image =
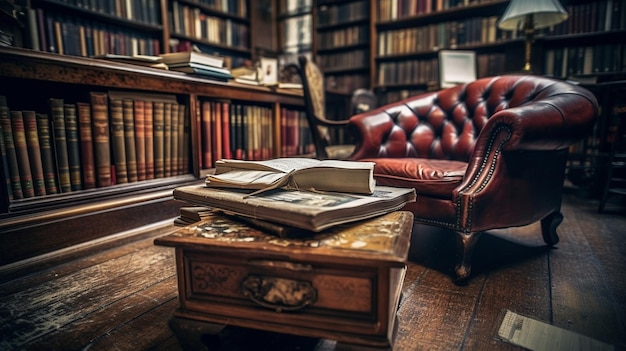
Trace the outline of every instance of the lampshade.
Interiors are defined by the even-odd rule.
[[[558,0],[511,0],[507,8],[498,23],[498,28],[505,30],[514,30],[519,29],[524,22],[526,15],[533,15],[533,21],[534,29],[538,29],[543,28],[560,23],[568,18],[568,14]]]

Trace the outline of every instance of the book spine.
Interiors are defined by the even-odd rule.
[[[25,198],[35,197],[32,173],[29,159],[22,111],[10,111],[11,123],[13,134],[15,150],[22,189]]]
[[[109,101],[110,116],[111,118],[110,125],[111,131],[110,135],[112,144],[113,158],[112,158],[115,169],[115,181],[112,183],[119,184],[128,183],[128,178],[126,158],[125,142],[123,116],[123,111],[122,100],[118,99],[111,99]]]
[[[177,142],[178,148],[177,147],[178,157],[177,170],[176,174],[185,174],[185,155],[187,154],[185,150],[185,136],[187,132],[186,127],[186,120],[187,122],[186,113],[186,105],[183,104],[179,105],[178,126],[178,138]]]
[[[135,141],[135,148],[137,168],[137,180],[141,181],[147,179],[146,162],[146,153],[145,149],[146,145],[145,136],[145,112],[143,108],[139,110],[132,105],[128,105],[129,109],[131,106],[134,117]],[[132,104],[132,100],[128,100],[127,104]]]
[[[211,103],[208,101],[203,101],[201,108],[202,109],[201,116],[201,135],[202,157],[202,168],[208,169],[212,167],[212,145],[211,122]]]
[[[0,153],[2,164],[2,174],[4,174],[4,178],[6,186],[6,198],[10,201],[14,199],[8,162],[7,156],[6,145],[4,138],[4,130],[2,122],[0,120]],[[9,109],[8,108],[6,97],[0,95],[0,119],[8,118]],[[0,191],[0,195],[2,195],[2,191]]]
[[[163,144],[163,150],[164,176],[168,178],[171,174],[171,133],[172,111],[172,103],[166,102],[164,105],[164,111]]]
[[[153,105],[153,101],[143,101],[144,113],[144,141],[145,157],[146,179],[155,179],[154,160],[154,144]]]
[[[76,106],[73,104],[64,104],[64,113],[66,133],[66,139],[68,154],[68,160],[70,176],[71,189],[74,191],[82,189],[82,176],[81,171],[80,146],[78,132],[78,126],[76,110]]]
[[[39,136],[38,135],[36,114],[35,111],[28,111],[22,111],[25,134],[32,177],[34,192],[35,196],[42,196],[46,195],[46,190],[42,159]]]
[[[155,101],[153,104],[153,113],[154,135],[154,154],[155,174],[155,178],[162,178],[164,175],[164,102]]]
[[[230,159],[232,158],[231,146],[231,142],[230,140],[231,136],[230,129],[230,103],[224,102],[221,105],[222,109],[221,110],[221,117],[222,139],[222,148],[223,158]]]
[[[136,182],[138,178],[137,151],[137,145],[142,143],[136,140],[135,125],[135,118],[139,119],[141,118],[135,117],[141,114],[143,117],[143,101],[134,101],[130,99],[122,99],[124,134],[125,146],[128,181],[131,182]]]
[[[94,143],[94,157],[96,168],[96,178],[98,187],[105,187],[111,185],[111,168],[110,143],[108,113],[108,98],[106,93],[90,92],[90,98],[92,109],[92,123]]]
[[[7,179],[7,186],[10,185],[10,191],[8,188],[7,193],[12,195],[12,199],[22,199],[24,196],[21,184],[19,169],[15,147],[10,115],[8,107],[4,108],[6,105],[6,103],[0,111],[0,123],[6,156],[6,161],[7,165],[5,175]]]
[[[191,153],[190,149],[191,131],[191,119],[187,117],[187,110],[186,105],[183,105],[182,114],[183,135],[182,140],[182,164],[181,173],[185,174],[189,172],[189,167],[190,163],[189,161]],[[195,112],[199,112],[197,108]]]
[[[55,149],[57,168],[59,183],[61,192],[71,192],[71,185],[69,163],[66,137],[66,133],[64,113],[64,103],[63,99],[52,98],[50,101],[50,114],[52,118],[53,128],[53,137]]]
[[[171,142],[170,140],[170,165],[171,175],[177,175],[178,173],[178,121],[180,105],[173,103],[172,106],[172,114],[170,128],[171,132],[170,133]]]
[[[94,158],[94,150],[92,130],[92,126],[91,109],[89,103],[78,102],[77,106],[80,140],[80,147],[83,181],[83,189],[92,189],[96,187],[96,178]]]

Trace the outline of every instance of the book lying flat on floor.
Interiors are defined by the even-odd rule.
[[[204,206],[220,209],[228,213],[267,221],[317,232],[337,225],[374,217],[401,209],[405,204],[416,200],[415,190],[411,188],[400,188],[381,186],[376,186],[372,195],[365,195],[334,192],[319,192],[276,189],[250,196],[252,190],[242,189],[231,189],[213,188],[202,185],[194,185],[176,188],[173,192],[174,198],[195,206]]]
[[[331,191],[349,193],[372,194],[375,186],[373,175],[374,162],[366,162],[330,160],[319,160],[308,158],[279,158],[262,161],[250,161],[223,159],[216,162],[215,174],[208,175],[206,179],[206,185],[210,187],[218,187],[248,189],[272,189],[281,187],[302,190]]]

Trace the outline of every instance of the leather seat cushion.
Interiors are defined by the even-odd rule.
[[[374,177],[379,185],[383,185],[408,188],[414,188],[419,196],[420,194],[445,198],[451,198],[452,192],[462,181],[466,171],[468,164],[460,161],[416,158],[371,158],[358,160],[361,161],[369,161],[375,163],[374,172]]]

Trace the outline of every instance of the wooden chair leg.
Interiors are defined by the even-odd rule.
[[[455,268],[456,278],[456,284],[465,284],[471,273],[471,263],[473,251],[476,243],[479,237],[482,232],[467,233],[457,232],[457,238],[458,262]]]
[[[560,241],[557,233],[557,228],[563,220],[563,216],[560,211],[556,211],[541,220],[541,228],[544,242],[550,246],[556,245]]]

